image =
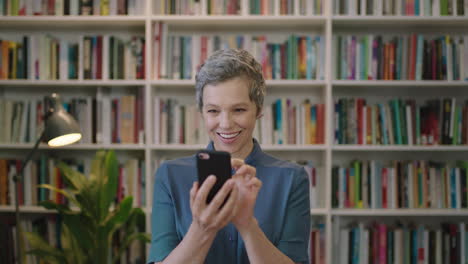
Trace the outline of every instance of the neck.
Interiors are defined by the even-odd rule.
[[[238,152],[232,153],[231,152],[231,157],[240,159],[245,160],[250,153],[252,152],[253,148],[253,140],[250,140],[248,144],[244,147],[239,150]]]
[[[231,153],[231,158],[235,158],[245,160],[250,153],[252,152],[254,144],[252,140],[254,139],[250,140],[248,144],[244,146],[238,151]],[[216,145],[213,146],[215,147],[213,148],[218,149]]]

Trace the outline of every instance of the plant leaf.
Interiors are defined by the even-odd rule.
[[[117,253],[117,254],[114,255],[112,263],[116,263],[120,258],[125,251],[132,243],[133,242],[140,241],[145,243],[149,243],[150,242],[150,238],[149,234],[145,233],[133,233],[135,234],[126,235],[124,240]]]
[[[72,169],[68,165],[63,162],[59,162],[57,165],[61,172],[61,175],[63,175],[62,179],[63,179],[67,187],[72,190],[79,190],[83,188],[83,186],[87,181],[87,177],[81,173]]]
[[[130,215],[127,221],[126,220],[125,229],[128,230],[132,230],[130,231],[138,230],[138,227],[142,227],[144,230],[145,222],[145,214],[141,208],[132,208]]]
[[[104,225],[106,232],[110,235],[109,239],[110,239],[114,231],[118,229],[124,223],[128,220],[131,212],[133,200],[133,196],[126,196],[121,202],[117,208],[113,211],[109,217],[105,222],[105,227]]]
[[[51,210],[55,210],[62,214],[67,214],[72,213],[72,211],[68,205],[64,204],[58,204],[52,201],[48,200],[44,201],[42,201],[38,203],[41,207],[42,206],[47,209]]]
[[[77,241],[77,238],[71,233],[68,226],[64,224],[62,224],[61,242],[63,250],[63,253],[68,263],[87,263],[87,259],[89,258],[89,252],[84,250],[87,248],[82,249]]]
[[[149,243],[151,240],[150,235],[146,233],[142,232],[138,232],[140,233],[135,233],[130,235],[125,238],[123,246],[126,247],[127,247],[134,241],[141,241],[145,243]]]
[[[75,197],[64,189],[61,189],[49,184],[42,184],[37,186],[40,188],[48,189],[50,190],[58,193],[63,195],[64,196],[68,199],[73,203],[79,206],[79,205],[76,200]]]
[[[96,154],[91,163],[91,167],[90,180],[96,180],[98,183],[102,178],[102,170],[101,172],[102,165],[105,159],[106,151],[102,150],[98,151],[97,150]]]
[[[124,198],[116,209],[116,213],[113,218],[116,223],[120,223],[121,224],[125,222],[126,222],[130,215],[130,213],[132,209],[133,202],[133,198],[132,196],[128,196]]]
[[[63,223],[70,232],[70,233],[76,240],[79,245],[83,250],[83,252],[87,252],[92,250],[95,246],[95,235],[97,228],[96,224],[92,221],[94,220],[81,213],[79,214],[62,215]]]
[[[145,220],[145,215],[141,208],[133,208],[133,197],[129,196],[120,201],[111,212],[109,208],[114,201],[117,191],[119,172],[119,165],[114,151],[98,151],[93,159],[91,173],[88,178],[62,162],[58,165],[62,172],[68,188],[64,190],[51,185],[41,185],[40,187],[62,194],[79,207],[79,211],[70,210],[70,206],[58,204],[51,201],[40,202],[45,208],[57,210],[62,220],[62,249],[56,249],[49,247],[45,241],[40,244],[48,246],[45,248],[33,248],[35,254],[47,257],[48,263],[107,263],[111,247],[116,253],[126,249],[132,242],[137,240],[149,243],[149,234],[139,233],[139,228]],[[121,240],[125,240],[114,249],[112,245],[112,239],[116,230],[122,231],[125,235]],[[53,254],[49,250],[55,250]]]
[[[100,200],[101,204],[100,204],[102,219],[106,219],[108,214],[109,214],[109,210],[110,206],[115,199],[118,186],[119,165],[114,151],[110,150],[112,151],[108,151],[103,164],[102,171],[102,189]]]
[[[35,255],[45,260],[48,262],[55,263],[67,263],[65,257],[61,251],[51,246],[41,237],[38,234],[29,232],[24,232],[25,237],[26,237],[30,244],[31,250],[25,253]]]
[[[89,180],[83,187],[75,196],[83,212],[95,220],[96,223],[99,223],[101,220],[100,216],[99,203],[99,187],[97,183],[93,180]]]
[[[109,212],[109,205],[107,205],[105,201],[106,189],[107,180],[108,176],[105,172],[105,161],[107,157],[109,152],[103,151],[103,150],[97,152],[92,162],[91,167],[91,171],[90,180],[94,183],[93,187],[95,187],[95,192],[89,193],[93,198],[96,208],[95,215],[98,222],[100,222],[108,216]]]
[[[139,240],[146,243],[150,241],[150,235],[143,232],[140,233],[139,230],[144,230],[145,226],[145,214],[141,208],[132,208],[129,216],[126,222],[118,229],[113,231],[113,234],[117,232],[123,231],[125,233],[123,238],[124,238],[119,248],[119,252],[114,257],[114,263],[118,260],[120,256],[131,243],[135,240]]]

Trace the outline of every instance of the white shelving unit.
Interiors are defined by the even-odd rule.
[[[68,86],[73,86],[68,88],[74,88],[78,86],[82,87],[111,86],[142,86],[147,83],[143,80],[109,80],[105,81],[97,80],[59,80],[61,81],[47,80],[0,80],[0,86],[26,86],[30,87],[31,86],[35,87],[40,86],[59,87],[62,89],[67,89],[67,85]]]
[[[227,16],[215,15],[187,16],[168,15],[166,16],[152,16],[151,20],[156,22],[157,21],[168,23],[172,25],[177,25],[184,26],[188,24],[195,26],[213,26],[215,23],[217,27],[222,26],[244,26],[249,26],[253,25],[257,26],[280,27],[304,27],[305,25],[310,26],[324,26],[327,20],[325,16],[316,16],[312,17],[288,15],[276,16],[248,15],[240,16],[242,15],[231,15]]]
[[[104,149],[127,150],[144,150],[148,147],[142,144],[78,144],[70,145],[58,148],[50,147],[46,144],[42,143],[39,145],[39,149],[50,150],[95,150]],[[33,146],[33,144],[26,144],[17,143],[13,144],[0,144],[0,149],[15,149],[30,150]]]
[[[468,216],[468,210],[446,209],[334,209],[330,211],[333,216],[365,216],[369,217],[378,216],[451,216],[455,214],[459,216]]]
[[[33,214],[44,213],[52,213],[55,211],[51,210],[48,210],[42,207],[38,206],[21,206],[20,211],[21,209],[21,213]],[[15,207],[13,206],[1,206],[0,209],[0,213],[10,213],[15,211]]]
[[[436,17],[430,16],[386,16],[368,16],[370,15],[362,16],[338,15],[332,15],[333,25],[346,25],[361,26],[376,25],[394,25],[398,23],[403,26],[414,25],[433,26],[458,26],[465,25],[468,21],[468,17],[452,16],[440,16]]]
[[[337,156],[349,160],[362,153],[378,156],[382,153],[396,159],[403,153],[416,159],[420,153],[426,156],[441,155],[447,158],[454,154],[462,156],[468,153],[468,146],[392,146],[334,145],[333,123],[334,97],[344,91],[353,94],[356,88],[366,89],[363,96],[379,94],[382,89],[388,90],[398,86],[419,94],[430,88],[442,94],[452,90],[463,92],[468,86],[468,82],[456,81],[349,81],[333,80],[333,63],[334,59],[332,38],[337,32],[349,32],[365,30],[369,27],[377,33],[380,26],[387,30],[394,25],[400,30],[406,26],[423,26],[460,30],[468,23],[468,17],[414,17],[400,16],[396,17],[382,16],[338,16],[332,14],[331,1],[325,1],[324,16],[269,16],[247,15],[247,10],[242,10],[242,15],[232,16],[209,16],[205,14],[198,16],[155,15],[151,13],[153,0],[146,0],[145,14],[141,16],[118,16],[104,17],[94,16],[84,17],[80,16],[8,17],[0,17],[0,32],[13,29],[18,33],[38,28],[61,32],[67,30],[78,32],[124,28],[130,32],[135,29],[139,32],[144,32],[146,43],[146,80],[80,80],[72,81],[0,80],[0,95],[5,91],[21,88],[47,93],[51,89],[79,94],[98,87],[122,88],[144,87],[145,102],[145,144],[108,144],[104,145],[80,144],[63,148],[70,155],[93,152],[99,149],[116,149],[119,154],[128,153],[145,158],[148,205],[144,209],[147,213],[148,232],[150,232],[152,189],[151,185],[154,172],[153,161],[163,153],[167,158],[173,158],[205,147],[205,145],[157,145],[152,143],[152,98],[159,88],[170,89],[172,93],[183,92],[194,92],[194,80],[151,80],[152,58],[152,23],[157,22],[166,22],[170,29],[188,28],[200,31],[207,30],[262,30],[269,32],[312,29],[321,32],[325,37],[326,45],[325,81],[291,80],[267,80],[268,94],[273,95],[279,91],[299,89],[305,93],[318,96],[326,103],[325,144],[308,146],[288,145],[262,146],[264,150],[284,158],[294,157],[298,155],[312,158],[321,170],[320,178],[324,182],[323,207],[311,209],[311,217],[322,219],[326,226],[326,258],[328,264],[334,253],[332,240],[335,217],[344,218],[352,216],[371,218],[375,216],[384,217],[426,216],[468,216],[468,210],[370,209],[333,209],[331,205],[331,169]],[[0,144],[0,156],[8,156],[10,151],[25,153],[31,148],[33,144]],[[50,213],[37,206],[25,206],[21,209],[23,213]],[[14,212],[14,206],[0,206],[0,215]],[[50,150],[47,146],[41,146],[39,151]],[[206,0],[201,0],[202,5]],[[249,3],[243,0],[243,4]]]
[[[360,145],[348,145],[344,146],[336,145],[332,147],[334,151],[361,151],[359,152],[368,151],[399,151],[412,152],[416,151],[421,152],[430,152],[437,151],[435,152],[444,151],[468,151],[468,146],[399,146],[395,145],[389,146],[382,146]]]
[[[410,88],[420,88],[422,89],[428,87],[442,87],[446,88],[453,87],[466,87],[466,82],[462,81],[410,81],[400,80],[388,81],[384,80],[372,81],[351,81],[335,80],[332,85],[336,87],[387,87],[404,86]]]

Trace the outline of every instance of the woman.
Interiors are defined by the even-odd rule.
[[[211,141],[206,149],[228,151],[233,158],[232,163],[235,173],[224,185],[212,201],[206,205],[206,197],[217,178],[211,175],[200,187],[197,182],[195,156],[177,159],[163,163],[156,173],[152,219],[152,240],[149,262],[164,263],[207,263],[211,264],[226,263],[308,263],[307,250],[310,224],[309,196],[307,175],[304,169],[297,165],[279,160],[264,153],[256,140],[252,136],[257,119],[261,117],[262,106],[266,88],[259,63],[245,50],[219,50],[209,57],[196,74],[196,95],[198,105],[203,117],[206,129]],[[221,206],[230,192],[227,202]]]

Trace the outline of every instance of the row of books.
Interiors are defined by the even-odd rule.
[[[262,144],[323,144],[324,140],[325,108],[324,104],[312,104],[309,99],[297,104],[286,98],[275,100],[274,104],[265,106],[263,110],[263,117],[257,120],[257,124],[254,132],[254,136]],[[207,134],[205,131],[203,120],[196,105],[190,104],[185,104],[174,98],[163,98],[156,96],[153,101],[154,109],[154,118],[153,122],[154,130],[154,140],[155,144],[204,144],[208,142]]]
[[[30,162],[24,170],[23,175],[23,181],[19,183],[19,186],[17,190],[19,193],[19,205],[37,205],[39,201],[51,200],[57,203],[65,204],[65,197],[59,193],[51,192],[49,190],[41,188],[37,188],[37,185],[42,184],[50,184],[59,188],[65,188],[59,169],[55,167],[54,160],[41,156],[40,160]],[[12,178],[20,171],[22,164],[22,160],[6,159],[0,159],[0,182],[2,183],[0,187],[0,205],[13,205],[15,200],[15,184]]]
[[[75,40],[66,39],[65,37],[61,39],[47,34],[35,35],[23,36],[20,41],[0,40],[0,79],[24,79],[47,80],[94,79],[145,79],[145,43],[144,38],[135,36],[125,40],[112,36],[107,35],[74,37]]]
[[[315,104],[307,99],[300,102],[296,102],[288,98],[275,99],[271,105],[265,105],[263,109],[263,115],[257,122],[254,132],[254,136],[262,144],[268,145],[275,144],[297,144],[301,145],[308,144],[324,144],[325,137],[324,133],[325,121],[325,105],[320,103]]]
[[[318,168],[314,166],[313,162],[309,160],[302,160],[295,162],[297,163],[302,166],[303,166],[308,176],[309,182],[310,209],[311,208],[323,208],[324,205],[321,202],[321,200],[324,183],[322,180],[324,178],[317,176],[321,173],[320,172]]]
[[[42,184],[50,184],[62,189],[65,188],[61,173],[55,165],[55,161],[42,155],[39,160],[33,161],[26,166],[23,173],[23,180],[20,184],[18,189],[19,195],[19,205],[37,205],[39,202],[49,200],[62,204],[66,203],[65,197],[63,195],[41,188],[37,188],[37,185]],[[11,159],[0,159],[0,181],[5,184],[2,186],[0,194],[0,204],[5,205],[13,205],[15,194],[15,187],[14,182],[12,179],[20,169],[23,161]]]
[[[323,264],[327,263],[325,258],[326,252],[326,233],[325,224],[322,223],[312,224],[311,231],[309,241],[309,264]]]
[[[194,78],[196,71],[209,55],[218,49],[237,48],[247,50],[261,63],[265,79],[324,79],[324,66],[325,40],[323,36],[285,35],[197,35],[182,35],[168,34],[167,24],[157,22],[154,27],[153,64],[153,79],[190,79]]]
[[[124,197],[129,196],[133,196],[133,206],[139,207],[143,207],[147,205],[146,194],[146,171],[145,167],[144,160],[136,159],[128,159],[119,165],[119,171],[118,184],[116,198],[116,202],[120,202]]]
[[[336,248],[340,249],[333,263],[346,264],[374,263],[385,264],[397,263],[402,264],[423,263],[446,264],[465,264],[468,259],[468,232],[465,222],[455,223],[442,223],[437,226],[428,227],[423,225],[405,224],[398,223],[394,225],[382,223],[372,223],[368,225],[360,223],[340,228],[339,233],[339,240],[336,240]]]
[[[133,37],[129,40],[125,40],[112,36],[95,36],[93,37],[84,37],[84,53],[83,57],[84,77],[86,79],[102,79],[102,72],[107,66],[107,60],[109,65],[108,74],[109,72],[108,79],[145,79],[145,41],[144,37]],[[108,46],[109,51],[105,52]],[[108,76],[105,72],[103,75]]]
[[[32,161],[26,165],[23,175],[23,181],[19,183],[19,204],[28,206],[37,205],[42,201],[51,200],[62,205],[68,203],[62,194],[56,193],[43,188],[36,187],[41,184],[49,184],[60,189],[67,189],[63,178],[62,173],[56,165],[58,161],[41,154],[39,160]],[[142,207],[146,205],[146,189],[145,168],[143,160],[133,159],[129,159],[119,165],[119,171],[116,201],[118,202],[126,196],[134,196],[134,206]],[[15,185],[12,177],[20,170],[23,161],[11,159],[0,159],[0,205],[10,205],[14,204],[15,192]],[[67,163],[74,169],[83,173],[88,177],[91,165],[89,160],[82,161],[64,160]]]
[[[108,144],[113,143],[136,144],[143,144],[145,137],[144,129],[145,124],[144,117],[144,88],[140,87],[135,94],[119,95],[115,95],[111,93],[110,89],[98,88],[96,98],[96,108],[95,112],[96,120],[95,126],[96,143]]]
[[[342,80],[460,80],[468,80],[468,36],[427,36],[419,34],[392,36],[370,35],[348,35],[334,36],[335,48],[336,78]]]
[[[158,0],[153,2],[153,14],[158,15],[201,15],[201,5],[200,0]]]
[[[463,16],[468,13],[468,5],[466,1],[460,0],[334,0],[334,13],[341,15],[368,15],[383,16],[381,15],[406,16]]]
[[[87,144],[94,143],[100,144],[121,143],[142,143],[144,140],[143,102],[142,93],[136,95],[112,96],[108,93],[101,91],[104,89],[99,89],[96,100],[88,96],[73,98],[64,98],[63,103],[64,108],[77,120],[82,132],[82,138],[79,143],[83,143]],[[0,143],[31,143],[35,142],[43,130],[44,122],[44,114],[47,108],[48,108],[41,99],[32,99],[24,100],[18,99],[0,98],[0,123],[3,127],[0,131]]]
[[[323,0],[297,0],[293,1],[283,0],[249,0],[245,2],[248,3],[248,12],[252,15],[320,15],[323,11]],[[153,5],[153,11],[155,15],[200,15],[202,13],[202,1],[196,0],[158,0]],[[241,15],[243,7],[242,6],[243,2],[240,0],[230,0],[226,1],[216,0],[206,0],[206,13],[209,15]]]
[[[154,128],[154,137],[153,142],[156,144],[206,144],[210,141],[205,130],[204,122],[199,111],[197,106],[193,104],[184,104],[175,98],[162,98],[158,96],[155,96],[153,101],[154,111],[154,118],[153,122]]]
[[[2,126],[0,130],[0,142],[5,143],[32,143],[36,141],[42,132],[44,127],[44,114],[47,108],[44,101],[37,99],[30,99],[26,100],[5,98],[0,98],[0,122]],[[65,108],[77,121],[82,130],[82,143],[92,143],[93,139],[92,130],[92,102],[90,97],[84,97],[80,98],[71,98],[63,103]]]
[[[25,59],[28,58],[28,53],[30,53],[29,47],[29,43],[28,38],[23,38],[22,42],[9,41],[0,39],[0,79],[26,79],[30,70],[28,66],[28,60]]]
[[[464,145],[468,144],[468,101],[462,102],[453,98],[432,99],[420,104],[414,99],[402,99],[396,98],[380,103],[367,103],[365,98],[340,98],[335,101],[334,122],[335,144],[391,145]]]
[[[323,5],[324,4],[322,0],[299,0],[295,1],[279,0],[250,0],[250,5],[249,10],[251,15],[277,15],[275,14],[284,15],[322,15]]]
[[[236,15],[240,14],[241,4],[241,0],[206,0],[207,4],[207,14],[210,15]]]
[[[459,161],[454,165],[447,163],[421,160],[417,161],[393,161],[385,162],[373,160],[356,160],[351,162],[350,166],[333,166],[332,171],[332,206],[336,208],[381,208],[386,209],[409,208],[424,208],[439,209],[443,208],[458,209],[468,209],[468,162]]]
[[[44,34],[25,36],[20,40],[0,40],[0,79],[28,79],[51,80],[86,79],[145,79],[145,42],[143,37],[135,36],[125,40],[114,36],[105,35],[93,36],[81,36],[72,40]],[[249,35],[168,35],[166,24],[156,23],[153,53],[153,77],[158,79],[193,79],[197,69],[208,56],[216,50],[224,48],[242,48],[251,52],[262,65],[265,79],[324,79],[324,67],[325,41],[322,36],[272,35],[253,36]],[[468,80],[468,36],[446,36],[434,38],[415,34],[407,36],[377,36],[373,35],[357,36],[335,36],[336,66],[336,78],[344,80]]]
[[[0,16],[42,16],[44,15],[53,16],[74,15],[72,16],[83,15],[100,15],[104,16],[111,15],[143,15],[145,0],[0,0]]]

